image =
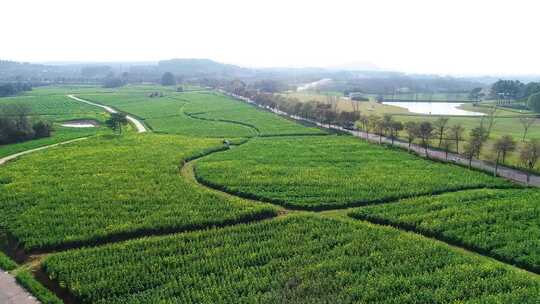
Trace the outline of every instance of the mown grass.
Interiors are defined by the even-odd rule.
[[[540,273],[540,204],[540,192],[536,190],[515,189],[517,190],[474,190],[445,194],[437,196],[413,198],[394,203],[364,207],[351,212],[352,217],[401,227],[412,230],[456,244],[464,246],[533,271]]]
[[[182,160],[205,151],[223,147],[219,140],[189,138],[169,135],[149,135],[104,136],[31,154],[0,168],[0,179],[7,182],[0,184],[0,225],[27,251],[37,251],[93,244],[149,234],[160,234],[234,223],[264,218],[275,215],[275,210],[270,206],[246,204],[243,200],[223,197],[183,180],[179,174],[179,166]]]
[[[211,186],[239,195],[278,203],[293,208],[317,210],[354,206],[395,200],[400,198],[473,188],[492,187],[514,187],[510,183],[483,173],[472,171],[453,165],[429,161],[404,152],[367,143],[348,136],[312,136],[310,137],[278,138],[258,138],[228,152],[212,155],[196,163],[196,174],[200,181]]]
[[[47,258],[43,265],[46,273],[53,279],[63,283],[74,296],[83,303],[157,303],[164,302],[187,303],[507,303],[536,303],[540,289],[539,279],[486,259],[462,253],[443,244],[392,229],[365,224],[306,215],[298,215],[254,224],[240,225],[223,229],[143,239],[98,248],[78,250],[54,255]]]

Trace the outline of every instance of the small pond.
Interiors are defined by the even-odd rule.
[[[484,113],[468,111],[458,108],[465,103],[453,102],[383,102],[383,104],[388,105],[396,106],[408,109],[412,113],[432,115],[451,115],[474,116],[480,116],[485,115]]]
[[[96,121],[90,120],[74,120],[72,121],[66,121],[61,123],[61,126],[65,127],[78,128],[93,128],[98,126],[98,124]]]

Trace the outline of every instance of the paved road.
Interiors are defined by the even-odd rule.
[[[250,99],[223,91],[220,91],[223,93],[246,102],[271,111],[277,114],[287,116],[293,119],[312,123],[322,128],[342,131],[367,140],[375,142],[379,142],[379,136],[374,134],[367,135],[365,132],[349,130],[343,128],[339,126],[328,124],[322,124],[318,122],[286,113],[277,109],[260,106]],[[454,153],[448,153],[448,157],[446,158],[445,152],[434,149],[428,148],[427,153],[430,158],[441,160],[447,162],[456,163],[464,165],[468,165],[469,161],[462,156]],[[499,176],[518,183],[526,184],[526,180],[527,174],[522,171],[503,166],[499,166],[497,174]],[[473,159],[471,166],[477,169],[492,173],[495,171],[494,166],[481,160]],[[413,151],[420,156],[427,157],[424,148],[416,144],[411,144],[411,151]],[[531,186],[540,187],[540,176],[531,174],[529,184]],[[396,140],[393,144],[405,149],[408,149],[408,143],[406,142]],[[385,143],[391,143],[391,139],[382,136],[381,141]]]
[[[110,113],[118,113],[118,111],[111,107],[99,104],[86,100],[77,97],[73,95],[67,95],[67,97],[71,98],[71,99],[91,105],[99,107]],[[126,116],[126,117],[128,121],[132,123],[136,128],[138,133],[142,133],[147,132],[147,130],[143,123],[138,120],[135,118],[129,115]]]
[[[17,284],[15,278],[11,275],[5,272],[0,269],[0,304],[37,304],[41,303],[24,289]]]

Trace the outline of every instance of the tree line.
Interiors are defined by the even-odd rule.
[[[32,90],[32,85],[28,83],[16,82],[14,83],[8,83],[0,84],[0,97],[4,97],[11,96],[15,95],[21,92],[28,91]]]
[[[51,123],[44,121],[33,121],[30,117],[30,109],[28,106],[20,104],[8,104],[0,107],[0,145],[14,143],[39,138],[50,137],[53,130]]]
[[[415,141],[419,141],[424,150],[425,155],[429,158],[429,147],[434,146],[443,151],[446,159],[453,146],[456,153],[464,156],[468,161],[469,169],[474,159],[479,159],[482,152],[491,136],[491,130],[493,123],[489,116],[481,121],[480,125],[470,130],[465,137],[465,129],[460,122],[449,126],[449,117],[439,117],[434,122],[426,121],[408,121],[404,123],[397,121],[388,113],[382,116],[372,115],[361,115],[357,124],[358,128],[369,134],[371,133],[379,135],[379,143],[382,143],[382,137],[388,137],[393,145],[400,131],[404,131],[410,152],[411,146]],[[540,156],[540,139],[526,140],[524,134],[520,146],[511,135],[504,135],[495,139],[492,148],[491,158],[496,166],[493,174],[497,175],[500,163],[506,164],[506,158],[508,154],[518,150],[520,165],[526,169],[528,184],[530,177],[530,171],[534,170]],[[527,124],[535,123],[536,116],[527,117]],[[460,143],[465,140],[465,144],[460,151]]]
[[[490,108],[481,120],[480,125],[472,129],[466,135],[466,130],[461,123],[450,125],[450,119],[446,117],[439,117],[434,122],[428,121],[411,121],[403,122],[395,120],[391,114],[378,115],[374,114],[366,115],[360,112],[358,102],[351,101],[353,111],[339,111],[337,105],[337,98],[331,98],[326,102],[310,101],[302,102],[295,98],[290,98],[280,95],[247,89],[243,86],[233,86],[232,93],[248,98],[260,105],[285,112],[289,114],[317,121],[323,124],[337,125],[350,129],[358,129],[363,131],[368,135],[373,134],[379,136],[379,143],[383,144],[383,137],[390,139],[392,146],[399,137],[400,133],[404,134],[410,153],[413,143],[417,142],[424,150],[425,155],[429,158],[429,147],[433,146],[443,151],[447,160],[449,152],[454,148],[455,153],[459,154],[467,159],[469,168],[471,168],[474,158],[479,159],[482,152],[486,147],[486,143],[491,137],[491,132],[496,120],[497,107]],[[492,146],[491,157],[495,165],[494,175],[497,175],[500,164],[506,164],[508,154],[517,151],[519,152],[519,161],[521,166],[526,169],[528,183],[530,178],[530,173],[535,167],[540,156],[540,140],[526,140],[526,136],[529,129],[537,120],[536,116],[530,116],[522,116],[519,120],[523,127],[523,134],[519,145],[511,135],[505,135],[495,139]]]

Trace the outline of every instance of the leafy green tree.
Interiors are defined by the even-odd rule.
[[[106,125],[116,132],[117,132],[122,135],[122,126],[127,124],[128,122],[126,115],[123,113],[111,113],[110,118],[106,121]]]
[[[166,86],[172,86],[176,85],[176,79],[174,75],[170,72],[166,72],[162,75],[161,80],[161,85]]]

